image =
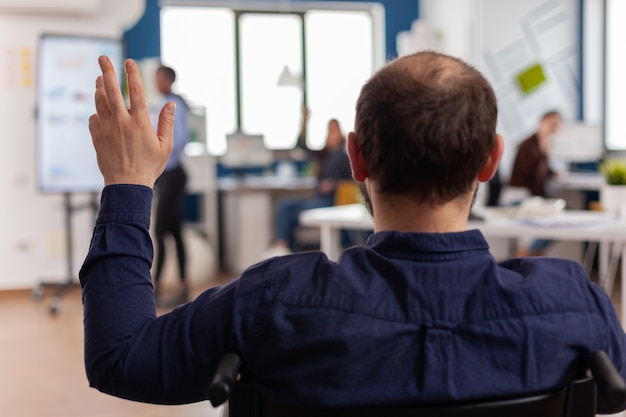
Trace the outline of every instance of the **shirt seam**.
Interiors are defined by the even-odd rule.
[[[375,251],[390,258],[395,259],[415,261],[437,261],[442,262],[444,261],[465,259],[489,253],[487,249],[471,249],[455,252],[447,252],[445,253],[433,251],[429,252],[425,251],[415,252],[401,252],[390,249],[373,248]]]
[[[272,280],[266,278],[268,273],[271,268],[269,264],[262,275],[263,281],[263,288],[260,294],[260,298],[258,306],[254,314],[254,320],[249,333],[249,340],[251,345],[255,347],[258,346],[258,339],[261,335],[264,323],[266,320],[268,311],[270,310],[272,304],[270,295],[272,287]]]
[[[550,312],[524,315],[520,316],[500,317],[500,318],[485,320],[476,320],[460,322],[459,323],[447,321],[431,321],[417,322],[396,320],[391,318],[382,317],[353,310],[330,306],[324,306],[308,303],[299,303],[277,300],[277,302],[287,306],[309,308],[319,309],[322,308],[373,318],[388,322],[409,324],[418,325],[449,324],[456,326],[454,327],[486,323],[494,323],[500,321],[508,321],[513,319],[532,318],[572,314],[590,313],[590,309],[580,310],[573,310],[562,312]]]

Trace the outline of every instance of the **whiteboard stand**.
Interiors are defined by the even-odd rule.
[[[57,315],[60,305],[62,296],[78,284],[78,280],[75,277],[73,269],[73,253],[72,214],[77,211],[85,209],[91,209],[93,213],[93,217],[95,220],[99,206],[96,192],[91,193],[91,198],[89,202],[78,205],[72,205],[70,192],[64,192],[65,221],[66,243],[66,270],[67,272],[66,281],[61,283],[46,283],[42,282],[38,286],[34,288],[31,295],[33,299],[38,300],[43,297],[45,286],[55,286],[56,290],[51,300],[49,308],[50,315]]]

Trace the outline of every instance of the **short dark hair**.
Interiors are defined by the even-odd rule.
[[[448,202],[472,190],[477,176],[487,159],[496,139],[497,104],[494,92],[486,79],[473,67],[458,59],[438,53],[427,51],[399,58],[389,63],[372,76],[362,89],[356,105],[355,133],[357,141],[367,165],[369,175],[378,182],[378,194],[393,194],[404,195],[435,205]]]
[[[172,84],[176,81],[176,73],[174,69],[170,67],[163,65],[162,65],[158,68],[157,72],[161,72],[165,74]]]

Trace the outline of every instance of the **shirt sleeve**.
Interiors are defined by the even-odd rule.
[[[231,348],[233,299],[238,282],[208,290],[195,300],[157,318],[150,269],[153,252],[149,231],[152,190],[147,187],[132,185],[113,185],[103,189],[101,205],[89,251],[79,275],[83,293],[85,344],[85,365],[90,385],[106,393],[131,400],[163,404],[182,404],[205,399],[206,390],[218,364],[226,350]]]

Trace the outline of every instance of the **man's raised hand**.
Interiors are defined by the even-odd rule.
[[[100,56],[99,63],[103,74],[97,78],[95,96],[96,113],[89,118],[89,128],[97,156],[98,166],[103,176],[105,185],[120,184],[136,184],[152,187],[164,169],[173,147],[173,131],[175,107],[174,103],[167,103],[160,112],[156,134],[152,127],[140,73],[134,60],[127,60],[125,64],[130,104],[130,108],[126,107],[112,63],[108,57]]]

